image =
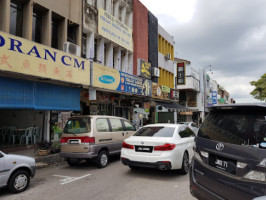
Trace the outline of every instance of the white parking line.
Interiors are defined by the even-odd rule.
[[[61,177],[64,178],[59,180],[59,182],[62,182],[60,184],[62,185],[75,181],[86,177],[91,175],[92,174],[88,174],[80,177],[72,177],[60,175],[53,175],[51,176]]]

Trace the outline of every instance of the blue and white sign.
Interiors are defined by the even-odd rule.
[[[217,91],[212,91],[211,94],[212,100],[212,104],[214,104],[212,105],[217,104]]]

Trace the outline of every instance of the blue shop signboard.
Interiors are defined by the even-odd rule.
[[[106,67],[102,65],[95,63],[93,63],[93,86],[117,91],[146,96],[152,96],[152,84],[151,80],[146,79],[119,71],[112,68]]]

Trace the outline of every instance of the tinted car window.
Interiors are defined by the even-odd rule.
[[[233,144],[253,146],[258,146],[262,142],[266,142],[266,115],[265,111],[255,110],[218,110],[211,113],[207,116],[202,125],[198,133],[198,136],[201,137],[218,141],[225,142]]]
[[[135,127],[130,123],[128,121],[124,121],[125,127],[127,132],[128,131],[136,131]]]
[[[64,128],[64,133],[70,133],[68,134],[76,133],[74,134],[83,133],[90,132],[91,130],[91,122],[89,118],[85,118],[81,119],[70,119],[66,124]]]
[[[102,132],[108,132],[110,131],[109,128],[108,120],[103,118],[101,119],[97,119],[96,122],[96,127],[97,131]]]
[[[195,135],[193,131],[189,128],[187,127],[186,129],[179,132],[179,134],[181,138],[190,137],[195,137]]]
[[[161,127],[157,126],[159,127],[144,127],[138,130],[134,135],[134,136],[138,136],[153,137],[172,137],[174,133],[175,129],[174,127],[167,127],[159,126]]]
[[[111,127],[113,132],[116,131],[123,131],[123,129],[122,124],[120,119],[109,119],[111,124]]]

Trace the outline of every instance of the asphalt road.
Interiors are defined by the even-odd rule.
[[[170,200],[174,199],[183,200],[192,200],[194,199],[189,192],[189,175],[182,175],[177,171],[160,171],[148,169],[144,169],[132,170],[128,167],[123,165],[120,161],[118,157],[112,159],[109,165],[103,169],[99,169],[92,163],[85,162],[75,167],[70,167],[66,164],[62,164],[54,167],[46,168],[37,170],[35,178],[31,180],[31,183],[29,187],[25,192],[18,194],[11,194],[5,189],[0,189],[0,200],[74,200],[81,200],[85,199],[96,200],[160,200],[165,199]]]

